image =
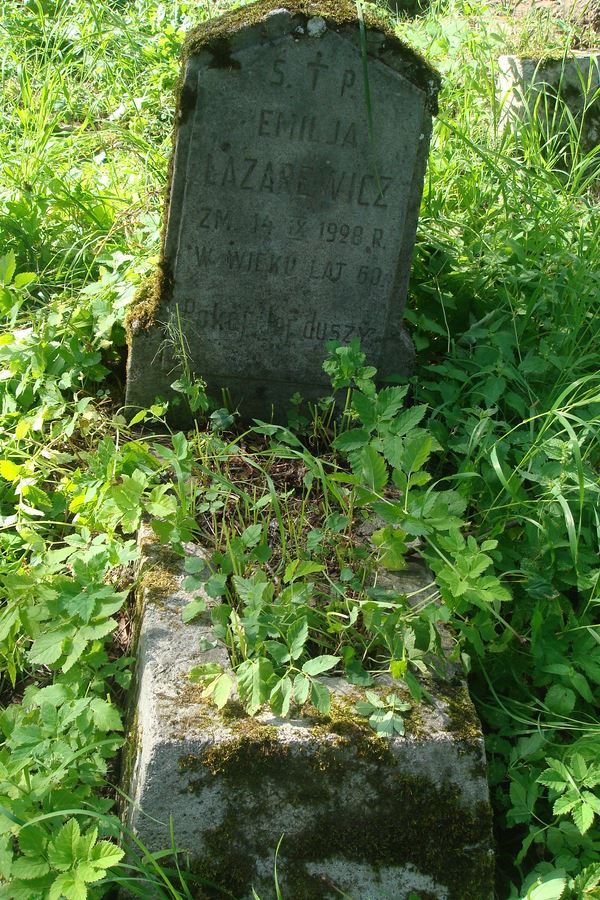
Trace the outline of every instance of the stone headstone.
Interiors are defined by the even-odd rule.
[[[565,144],[569,144],[568,135],[578,135],[583,152],[588,153],[600,145],[600,50],[575,51],[559,59],[535,59],[504,55],[498,59],[497,92],[501,106],[503,122],[511,127],[523,122],[528,123],[535,120],[546,133],[558,135],[562,132],[566,135]]]
[[[157,395],[167,396],[181,366],[174,344],[184,345],[191,371],[203,377],[214,396],[224,387],[244,416],[270,417],[273,408],[282,411],[295,391],[310,399],[324,395],[329,385],[322,368],[328,340],[348,343],[357,336],[370,364],[385,378],[410,372],[414,353],[402,321],[431,129],[439,83],[437,74],[380,23],[367,22],[366,36],[369,102],[366,98],[360,30],[353,2],[292,3],[281,9],[268,0],[235,11],[192,32],[187,41],[177,107],[175,144],[162,257],[156,282],[131,312],[127,405],[149,405]]]

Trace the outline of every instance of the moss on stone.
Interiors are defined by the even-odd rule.
[[[450,780],[441,784],[401,769],[388,740],[373,734],[366,721],[352,713],[352,697],[336,697],[329,715],[311,717],[312,742],[288,744],[275,727],[245,716],[234,701],[225,715],[233,734],[199,754],[181,757],[180,768],[190,774],[190,791],[203,791],[222,779],[228,806],[221,824],[203,833],[203,851],[194,868],[237,896],[248,893],[256,875],[256,861],[272,853],[277,837],[272,831],[273,802],[288,804],[305,817],[288,832],[280,850],[279,866],[284,894],[299,900],[311,900],[325,895],[323,881],[308,871],[307,864],[337,858],[369,865],[376,869],[412,866],[447,888],[451,900],[480,900],[490,892],[493,861],[486,849],[479,849],[491,827],[488,804],[469,805],[464,802],[459,786]],[[339,791],[356,768],[352,760],[359,761],[366,784],[377,782],[377,803],[365,803],[365,789],[358,792],[353,806],[351,792],[341,801]],[[200,897],[219,896],[203,889]],[[285,795],[281,798],[277,785],[285,786]],[[242,827],[243,821],[252,823],[252,829]]]

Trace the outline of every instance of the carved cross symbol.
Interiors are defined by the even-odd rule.
[[[314,91],[317,85],[320,69],[329,69],[329,66],[321,62],[322,53],[317,50],[316,59],[314,62],[308,63],[308,68],[313,69],[313,73],[312,90]]]

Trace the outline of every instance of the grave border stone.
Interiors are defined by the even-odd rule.
[[[483,737],[463,676],[449,663],[447,680],[428,680],[432,703],[415,704],[406,717],[406,736],[380,739],[352,710],[355,700],[364,699],[364,688],[349,685],[343,678],[323,678],[333,695],[332,715],[323,717],[305,708],[286,720],[266,710],[250,719],[233,699],[221,712],[201,697],[203,687],[189,683],[186,675],[193,666],[215,661],[231,671],[224,645],[209,646],[213,639],[209,608],[217,602],[204,595],[208,612],[191,624],[182,623],[181,611],[193,597],[183,589],[184,567],[144,526],[137,537],[140,550],[137,663],[125,757],[123,789],[132,802],[125,811],[126,824],[151,852],[169,848],[171,815],[177,847],[189,853],[193,869],[249,899],[251,882],[263,900],[271,900],[273,855],[281,830],[286,833],[278,864],[284,897],[309,898],[338,896],[331,883],[357,900],[404,900],[411,890],[450,900],[485,900],[493,894],[493,843]],[[417,562],[403,573],[385,573],[387,587],[420,596],[435,590],[429,570]],[[199,545],[186,545],[186,553],[206,557]],[[403,693],[402,682],[395,681],[392,690]],[[389,691],[385,678],[375,690]]]

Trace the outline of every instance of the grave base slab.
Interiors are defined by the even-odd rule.
[[[345,896],[357,900],[402,900],[412,893],[421,898],[481,900],[492,895],[493,861],[490,812],[482,735],[466,686],[460,678],[428,683],[434,702],[414,706],[406,716],[406,736],[390,739],[378,737],[354,710],[355,701],[364,697],[364,690],[337,678],[325,679],[334,696],[329,716],[313,715],[306,706],[292,719],[279,719],[269,711],[250,719],[234,699],[221,711],[207,704],[186,676],[191,666],[211,661],[229,665],[224,649],[200,650],[200,641],[212,638],[209,622],[183,625],[180,612],[191,597],[182,590],[182,573],[147,536],[142,537],[143,564],[135,714],[131,717],[124,789],[132,799],[126,814],[128,825],[152,852],[170,847],[170,820],[178,848],[187,852],[191,870],[241,898],[251,898],[253,888],[262,900],[276,897],[273,874],[278,841],[277,872],[283,896],[299,900]],[[432,589],[427,569],[418,566],[399,576],[398,588],[407,593]],[[219,897],[217,889],[198,887],[197,897]],[[386,694],[391,686],[382,684],[374,690]],[[393,691],[403,694],[402,686],[394,682]]]

